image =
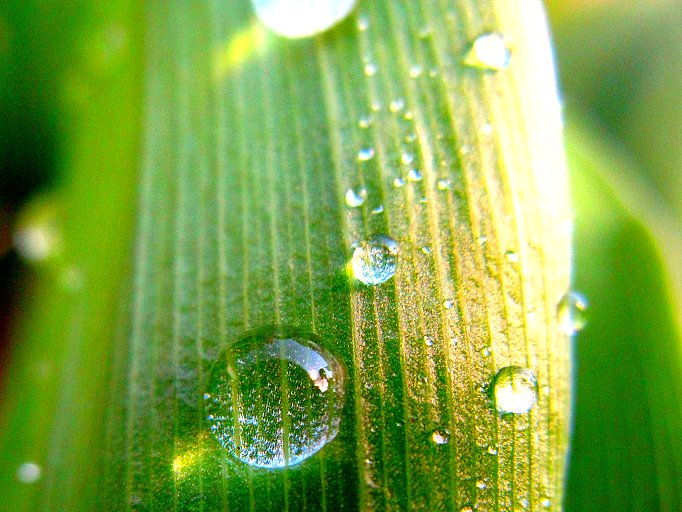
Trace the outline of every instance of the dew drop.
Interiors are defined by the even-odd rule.
[[[366,76],[370,77],[375,75],[377,71],[377,66],[373,63],[366,63],[363,69],[363,71]]]
[[[411,65],[409,72],[409,76],[412,78],[418,78],[422,73],[422,67],[419,65],[413,65],[412,67]]]
[[[369,147],[370,148],[364,148],[360,149],[356,158],[360,161],[368,161],[375,157],[375,152],[373,148]]]
[[[543,498],[540,502],[540,503],[542,507],[547,508],[551,507],[551,500],[548,498]]]
[[[499,370],[493,379],[492,383],[493,397],[498,411],[502,414],[523,414],[529,412],[537,400],[537,381],[535,376],[529,369],[516,366],[508,366]]]
[[[569,292],[563,296],[558,305],[558,319],[561,331],[570,336],[581,330],[586,324],[586,312],[588,305],[586,300],[581,294],[574,292]]]
[[[405,181],[403,178],[398,177],[393,180],[393,186],[396,188],[400,188],[404,186],[406,182]]]
[[[452,301],[450,300],[445,300],[443,303],[443,307],[446,309],[452,309],[454,305]]]
[[[505,252],[505,257],[507,261],[514,264],[519,262],[519,254],[515,252],[510,250]]]
[[[493,126],[489,123],[484,123],[479,130],[480,134],[486,136],[490,136],[493,132]]]
[[[360,16],[358,19],[357,23],[357,27],[360,32],[364,32],[368,30],[370,25],[368,20],[366,16]]]
[[[450,190],[451,186],[451,184],[450,180],[444,179],[440,179],[442,180],[438,180],[437,185],[438,190],[443,191]]]
[[[495,456],[498,455],[498,451],[496,447],[493,445],[489,445],[486,450],[488,454]]]
[[[395,113],[399,112],[403,110],[405,106],[405,101],[401,98],[397,98],[399,99],[392,100],[389,104],[389,110],[394,113]]]
[[[371,103],[370,107],[373,112],[377,112],[381,110],[383,107],[382,102],[379,100],[373,100]]]
[[[32,484],[36,482],[40,479],[42,474],[42,470],[40,466],[33,462],[25,462],[18,467],[16,471],[16,477],[19,482],[26,484]]]
[[[477,488],[481,490],[483,490],[487,489],[488,486],[486,481],[481,479],[479,480],[477,480],[476,485]]]
[[[372,209],[371,213],[374,215],[376,215],[380,214],[384,212],[384,206],[382,205],[378,205],[378,206],[373,209]]]
[[[400,160],[403,165],[410,165],[414,160],[414,154],[410,152],[406,151],[401,152],[401,156]]]
[[[349,188],[345,195],[345,201],[347,206],[351,208],[356,208],[361,206],[365,201],[367,197],[367,191],[364,187],[356,189]]]
[[[391,238],[385,235],[374,235],[368,239],[358,242],[355,247],[351,262],[353,274],[356,279],[367,285],[377,285],[385,282],[394,276],[397,264],[396,257],[398,250],[398,243]]]
[[[414,182],[418,182],[422,181],[423,177],[420,171],[416,169],[412,169],[408,172],[407,177],[408,181]]]
[[[450,435],[449,431],[437,429],[432,432],[431,438],[432,442],[438,445],[443,445],[449,443]]]
[[[292,328],[278,327],[266,327],[250,333],[228,346],[218,360],[211,374],[208,385],[209,400],[203,404],[209,430],[230,455],[250,466],[264,468],[280,468],[300,463],[314,454],[335,438],[339,430],[344,392],[344,372],[337,360],[318,345],[317,337]]]
[[[430,255],[432,252],[431,248],[428,246],[425,246],[421,247],[421,252],[426,255]]]
[[[495,33],[488,33],[480,36],[471,44],[464,58],[464,64],[475,68],[493,71],[499,71],[508,67],[511,59],[511,53],[502,35]]]
[[[362,116],[359,120],[358,122],[358,126],[363,129],[366,129],[370,127],[372,123],[372,121],[371,117],[367,116]]]
[[[292,38],[309,37],[326,31],[347,17],[355,6],[357,0],[252,0],[253,7],[258,18],[265,26],[280,36]]]

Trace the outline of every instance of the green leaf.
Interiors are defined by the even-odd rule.
[[[248,2],[216,1],[199,3],[150,1],[145,18],[144,109],[137,231],[130,288],[123,287],[125,310],[115,339],[110,301],[96,313],[88,293],[88,308],[62,312],[61,325],[89,326],[51,334],[68,349],[59,357],[63,373],[48,382],[62,394],[45,396],[47,423],[35,413],[40,402],[24,394],[17,400],[31,411],[11,414],[0,450],[13,456],[2,477],[14,509],[109,510],[436,510],[560,509],[567,439],[569,351],[556,319],[556,306],[568,287],[570,218],[559,114],[545,22],[538,1],[516,6],[487,1],[361,2],[354,16],[318,37],[290,41],[266,32],[254,17]],[[247,330],[271,324],[293,325],[317,333],[322,343],[346,368],[346,402],[338,436],[314,456],[296,466],[267,472],[241,464],[210,437],[199,403],[215,359]],[[396,277],[376,287],[366,287],[346,271],[354,243],[379,232],[389,235],[400,243]],[[531,368],[539,383],[539,400],[528,415],[499,416],[486,390],[497,370],[512,365]],[[489,32],[502,33],[513,51],[510,67],[495,72],[465,65],[462,59],[476,37]],[[11,474],[22,460],[34,460],[45,467],[42,485],[18,487]],[[121,273],[103,276],[94,270],[85,277],[110,298]],[[30,346],[39,346],[42,320],[27,320],[22,336]],[[84,147],[110,163],[115,155],[83,131]],[[368,198],[359,209],[345,206],[346,191],[365,186]],[[79,236],[103,236],[101,227],[83,216]],[[93,170],[78,192],[92,203],[96,175]],[[16,389],[33,389],[30,377],[12,376]],[[99,272],[107,268],[106,253],[92,258]],[[397,187],[414,167],[423,177]],[[372,148],[373,158],[357,159],[362,148]],[[110,367],[110,390],[102,387]],[[104,354],[114,353],[111,369]]]

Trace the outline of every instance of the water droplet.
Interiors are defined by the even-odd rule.
[[[16,471],[16,477],[21,483],[28,484],[32,484],[36,482],[40,479],[42,474],[42,470],[40,466],[33,462],[25,462],[18,467]]]
[[[351,262],[354,277],[358,280],[367,285],[375,285],[380,284],[392,278],[396,271],[396,256],[398,252],[398,243],[391,238],[385,235],[374,235],[368,239],[358,242],[355,247]]]
[[[443,307],[446,309],[452,309],[454,305],[452,301],[450,300],[445,300],[443,303]]]
[[[487,489],[488,486],[486,481],[481,479],[478,479],[476,483],[476,487],[481,490],[483,490]]]
[[[414,154],[406,151],[402,152],[400,160],[403,165],[410,165],[414,160]]]
[[[381,101],[379,100],[373,100],[371,103],[370,107],[373,112],[377,112],[381,110],[383,106]]]
[[[366,16],[360,16],[357,21],[357,27],[360,32],[368,31],[369,27],[369,22]]]
[[[451,184],[450,180],[444,179],[440,179],[442,180],[438,180],[437,185],[438,190],[445,191],[450,189],[451,188]]]
[[[397,188],[400,188],[404,186],[405,184],[406,183],[404,179],[400,177],[393,179],[393,186]]]
[[[497,448],[493,445],[489,445],[486,450],[488,454],[495,456],[499,453],[498,452]]]
[[[407,177],[407,179],[412,182],[418,182],[422,181],[423,177],[420,171],[416,169],[412,169],[408,172]]]
[[[419,65],[413,65],[412,67],[411,65],[409,72],[409,76],[412,78],[418,78],[422,73],[422,67]]]
[[[360,149],[356,158],[360,161],[366,161],[370,160],[375,157],[375,152],[373,148],[369,147],[370,148],[364,148]]]
[[[425,246],[421,247],[421,252],[426,255],[430,255],[432,252],[431,248],[428,246]]]
[[[389,110],[394,113],[398,112],[404,109],[405,105],[405,103],[404,99],[400,98],[393,100],[389,103]]]
[[[551,507],[551,500],[548,498],[543,498],[540,502],[541,506],[547,508]]]
[[[369,77],[373,76],[375,75],[377,71],[377,66],[373,63],[366,63],[363,69],[365,75]]]
[[[363,187],[356,189],[349,188],[345,195],[345,201],[347,206],[352,208],[356,208],[362,205],[365,201],[367,197],[367,190]]]
[[[413,119],[413,112],[410,110],[409,110],[405,112],[403,118],[404,116],[404,119],[409,121]]]
[[[363,116],[359,119],[358,123],[359,127],[363,129],[366,129],[370,127],[372,123],[372,120],[370,116]]]
[[[509,65],[511,57],[511,53],[502,35],[495,33],[488,33],[480,36],[472,43],[464,58],[464,64],[473,67],[493,71],[499,71],[505,69]]]
[[[424,340],[425,344],[429,347],[433,346],[434,342],[432,337],[428,336],[424,336]]]
[[[505,258],[511,263],[518,263],[519,261],[519,255],[515,252],[510,250],[505,252]]]
[[[490,136],[493,132],[493,126],[489,123],[484,123],[479,130],[480,134],[486,136]]]
[[[266,327],[250,333],[228,346],[217,362],[210,376],[208,387],[211,398],[203,404],[208,426],[214,436],[230,455],[251,466],[266,468],[280,468],[299,463],[310,457],[335,438],[338,432],[343,405],[344,385],[343,369],[333,356],[319,346],[316,336],[285,327]]]
[[[443,430],[437,429],[432,432],[431,439],[435,444],[439,445],[443,445],[449,443],[450,438],[450,434],[448,430]]]
[[[429,199],[425,196],[422,196],[419,201],[422,204],[427,204],[428,200]]]
[[[529,369],[516,366],[508,366],[499,370],[492,381],[493,397],[498,411],[502,414],[519,414],[528,413],[537,400],[537,381],[535,376]]]
[[[268,28],[279,35],[291,38],[296,38],[312,36],[328,30],[348,16],[353,9],[357,0],[252,0],[253,7],[260,21]]]
[[[581,330],[586,324],[586,312],[588,305],[586,300],[581,294],[574,292],[569,292],[563,296],[558,305],[558,319],[561,331],[570,336]]]
[[[382,205],[378,205],[378,206],[374,208],[371,212],[373,215],[377,215],[382,213],[384,210],[384,206]]]
[[[465,145],[460,146],[458,150],[461,155],[466,155],[470,153],[472,148],[471,147],[471,146],[467,144],[463,144]]]
[[[492,354],[492,350],[491,347],[485,347],[480,350],[481,355],[485,356],[483,357],[488,357]]]

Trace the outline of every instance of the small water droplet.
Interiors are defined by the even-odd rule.
[[[493,445],[489,445],[486,450],[488,454],[495,456],[499,453],[498,452],[497,448]]]
[[[424,336],[424,340],[425,344],[429,347],[433,346],[434,342],[432,337],[428,336]]]
[[[450,300],[445,300],[443,303],[443,307],[446,309],[452,309],[454,305],[454,303]]]
[[[366,76],[370,77],[375,75],[377,71],[377,66],[373,63],[366,63],[363,69],[363,71]]]
[[[386,235],[374,235],[368,239],[358,242],[355,247],[351,262],[354,277],[358,280],[367,285],[375,285],[383,283],[393,277],[396,271],[396,256],[398,252],[398,243],[394,240]]]
[[[485,356],[483,357],[488,357],[492,354],[492,350],[491,347],[485,347],[480,350],[481,355]]]
[[[428,198],[426,196],[422,196],[419,201],[421,205],[422,204],[426,204],[428,202]]]
[[[410,165],[414,160],[414,154],[410,152],[406,151],[403,151],[401,155],[401,156],[400,160],[403,165]]]
[[[493,397],[498,411],[502,414],[523,414],[529,412],[537,400],[537,381],[535,376],[529,369],[516,366],[508,366],[499,370],[493,379],[492,383]]]
[[[548,498],[543,498],[540,502],[540,503],[542,507],[547,508],[551,507],[551,500]]]
[[[36,482],[40,479],[42,474],[42,470],[40,466],[33,462],[25,462],[18,467],[16,471],[16,477],[19,482],[26,484],[32,484]]]
[[[376,215],[381,214],[384,210],[384,206],[382,205],[378,205],[378,206],[373,209],[372,209],[371,213],[374,215]]]
[[[394,113],[399,112],[404,109],[405,105],[405,103],[404,99],[400,98],[393,100],[389,103],[389,110]]]
[[[418,78],[422,73],[422,67],[419,65],[414,65],[410,67],[409,72],[409,76],[412,78]]]
[[[505,252],[505,257],[509,263],[518,263],[519,261],[519,254],[515,252],[510,250]]]
[[[373,112],[377,112],[381,110],[383,106],[380,100],[373,100],[371,103],[370,107]]]
[[[266,27],[281,36],[292,38],[296,38],[312,36],[328,30],[348,16],[355,6],[357,0],[252,0],[253,7],[258,18]]]
[[[369,128],[372,124],[372,120],[370,116],[363,116],[359,119],[358,124],[358,126],[363,129],[365,129]]]
[[[423,177],[420,171],[416,169],[412,169],[408,172],[407,177],[407,179],[412,182],[418,182],[422,181]]]
[[[464,58],[464,64],[475,68],[493,71],[499,71],[508,67],[511,59],[511,53],[502,35],[495,33],[488,33],[480,36],[471,44]]]
[[[443,445],[449,443],[450,438],[450,434],[448,430],[443,430],[437,429],[432,432],[431,439],[436,445]]]
[[[431,248],[428,246],[425,246],[421,247],[421,252],[426,255],[430,255],[432,252]]]
[[[368,148],[364,148],[360,149],[356,158],[360,161],[368,161],[375,157],[375,152],[373,148],[369,147]]]
[[[486,481],[481,479],[478,479],[476,483],[476,487],[481,490],[483,490],[487,489],[488,486]]]
[[[393,186],[396,188],[400,188],[404,186],[405,184],[406,183],[404,179],[400,177],[393,179]]]
[[[479,131],[481,135],[488,136],[492,134],[493,132],[493,126],[489,123],[484,123],[481,127]]]
[[[212,398],[204,404],[208,426],[214,436],[230,455],[251,466],[266,468],[279,468],[300,463],[314,454],[335,438],[339,430],[344,392],[344,372],[338,361],[320,346],[316,336],[295,329],[282,327],[266,327],[250,333],[228,346],[218,360],[210,376],[208,387]]]
[[[444,179],[440,179],[442,180],[438,180],[437,185],[438,190],[444,191],[449,190],[450,190],[451,186],[451,184],[450,180]]]
[[[483,244],[487,243],[487,237],[485,236],[480,236],[478,239],[479,246],[480,245],[485,245]]]
[[[357,189],[349,188],[345,195],[345,201],[347,206],[351,208],[356,208],[361,206],[365,201],[367,197],[367,190],[363,187]]]
[[[413,112],[410,110],[409,110],[405,112],[403,116],[405,120],[410,121],[413,119]]]
[[[368,30],[370,25],[369,26],[369,21],[367,17],[365,16],[360,16],[357,21],[357,27],[360,32],[364,32]]]
[[[569,292],[563,296],[558,305],[558,320],[561,331],[570,336],[581,330],[587,323],[586,312],[588,305],[587,301],[581,294],[574,292]]]
[[[470,153],[472,149],[470,145],[466,144],[465,144],[461,146],[460,146],[458,150],[461,155],[466,155]]]
[[[206,400],[212,399],[210,398],[212,397],[210,393],[204,393],[203,395],[203,399]]]

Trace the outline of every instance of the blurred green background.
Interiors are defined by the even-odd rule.
[[[567,511],[682,511],[682,344],[680,340],[682,275],[682,2],[678,0],[546,0],[554,37],[567,126],[567,147],[571,167],[575,217],[574,284],[590,301],[588,326],[575,338],[576,372],[575,421],[566,506]],[[10,365],[34,356],[22,354],[20,327],[36,295],[44,302],[55,276],[67,289],[81,287],[79,270],[48,262],[22,249],[22,237],[33,222],[60,226],[61,201],[71,200],[63,230],[88,219],[87,207],[104,202],[98,214],[116,234],[107,243],[131,244],[135,205],[134,171],[101,175],[101,198],[78,198],[78,177],[69,174],[72,162],[87,159],[121,168],[135,155],[135,141],[121,141],[105,129],[108,119],[126,114],[115,110],[118,101],[124,107],[139,91],[140,36],[119,30],[143,16],[114,0],[105,7],[74,0],[58,3],[35,0],[7,0],[0,5],[0,385],[6,382]],[[89,147],[112,147],[111,155],[84,154],[71,146],[79,130],[70,123],[85,96],[111,108],[92,113],[103,128]],[[60,234],[58,228],[38,239],[46,251],[59,252]],[[135,135],[139,112],[133,108],[129,113],[127,132]],[[87,253],[98,241],[83,242],[81,263],[87,267]],[[105,278],[113,282],[126,271],[120,267]],[[2,461],[6,471],[17,471],[14,461]],[[56,401],[56,395],[47,395],[45,401]],[[115,20],[101,27],[100,19]],[[0,415],[0,431],[6,420]]]

